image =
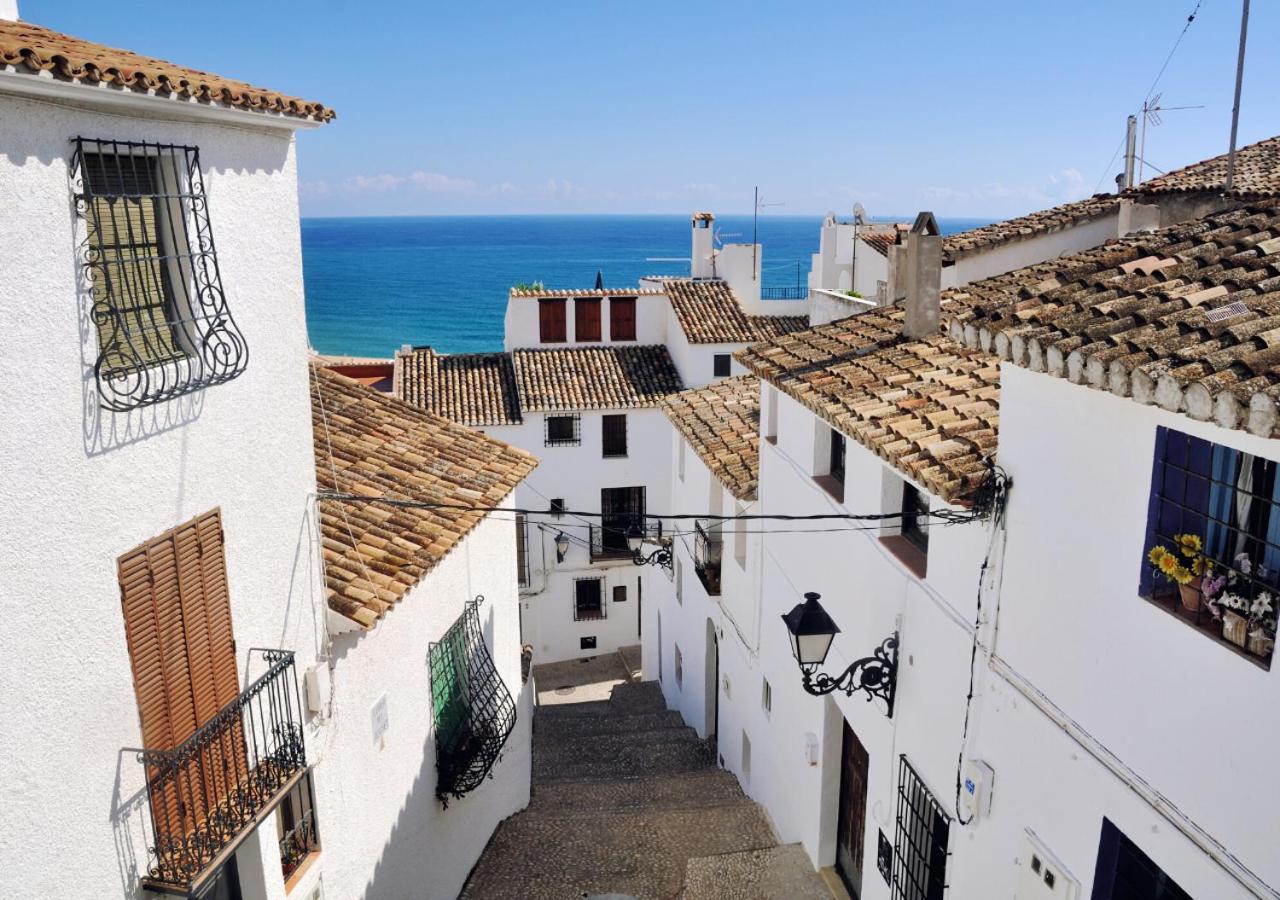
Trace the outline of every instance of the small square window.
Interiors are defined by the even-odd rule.
[[[607,613],[602,594],[603,580],[598,578],[575,579],[574,588],[574,621],[604,619]]]
[[[728,377],[731,373],[731,355],[726,353],[721,354],[715,354],[713,360],[713,376],[717,378]]]
[[[627,416],[623,414],[602,415],[602,455],[606,458],[626,457],[628,452],[627,439]]]
[[[549,512],[553,517],[558,519],[563,517],[566,509],[565,500],[562,498],[552,498],[549,504]]]
[[[580,430],[580,417],[575,414],[572,415],[550,415],[545,418],[545,446],[577,446],[581,443]]]
[[[580,650],[592,650],[597,649],[597,636],[585,636],[580,638]]]
[[[617,585],[612,588],[612,598],[613,602],[625,602],[627,599],[627,589],[625,585]]]

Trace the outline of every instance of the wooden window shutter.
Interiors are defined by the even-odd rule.
[[[539,299],[539,313],[540,341],[544,343],[562,343],[566,341],[566,300],[562,298]]]
[[[636,298],[616,298],[610,298],[610,340],[615,341],[636,341]]]
[[[601,300],[597,298],[576,299],[574,304],[575,314],[575,342],[597,342],[601,340]]]

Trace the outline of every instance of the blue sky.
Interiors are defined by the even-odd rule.
[[[220,0],[216,14],[180,14],[175,7],[82,0],[19,0],[22,18],[42,25],[324,102],[339,112],[334,123],[298,136],[302,210],[305,215],[501,213],[683,213],[695,208],[749,214],[752,186],[758,183],[772,213],[846,212],[859,199],[873,215],[905,215],[926,207],[944,216],[1007,217],[1109,188],[1120,161],[1107,164],[1190,12],[1195,0],[877,3],[602,2],[311,2]],[[1205,0],[1158,88],[1166,105],[1204,105],[1204,109],[1169,112],[1148,134],[1146,158],[1164,170],[1222,152],[1227,148],[1240,0]],[[1280,55],[1268,51],[1280,35],[1280,3],[1253,4],[1240,131],[1242,144],[1280,132]]]

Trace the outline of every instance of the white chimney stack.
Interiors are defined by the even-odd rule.
[[[710,278],[715,276],[714,256],[714,214],[710,212],[694,212],[692,218],[691,276],[695,278]]]
[[[19,17],[18,6],[17,0],[0,0],[0,20],[18,21]]]
[[[936,335],[939,329],[942,256],[942,240],[937,222],[932,212],[924,211],[919,214],[907,236],[905,259],[906,265],[906,283],[904,336],[910,339],[919,339]],[[904,257],[899,251],[898,260],[900,267]]]

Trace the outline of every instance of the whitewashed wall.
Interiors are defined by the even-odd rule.
[[[0,841],[7,864],[0,866],[0,897],[133,897],[144,861],[140,824],[146,813],[140,767],[125,747],[138,747],[141,737],[116,575],[116,559],[142,542],[214,506],[222,508],[231,602],[243,684],[248,647],[282,647],[299,652],[299,672],[314,656],[324,630],[307,516],[314,479],[293,144],[289,132],[141,119],[0,96],[0,121],[22,124],[0,132],[0,257],[6,277],[0,280],[0,473],[0,568],[7,582],[0,603],[9,626],[3,641],[5,752],[0,755],[0,779],[7,787]],[[78,135],[199,145],[222,279],[231,311],[249,346],[250,360],[242,377],[179,400],[131,413],[111,414],[98,408],[92,371],[97,338],[78,307],[76,233],[67,171],[72,137]],[[265,896],[283,897],[273,817],[262,825],[261,857],[267,861]]]
[[[1098,246],[1118,236],[1119,216],[1117,212],[1054,232],[1015,241],[1006,242],[980,252],[962,257],[952,266],[950,276],[944,271],[945,286],[957,286],[1072,253]]]
[[[743,343],[709,344],[695,344],[690,342],[678,322],[674,310],[668,306],[667,349],[685,388],[704,386],[717,379],[714,374],[715,356],[719,354],[731,354],[748,345]],[[745,374],[746,370],[737,361],[731,358],[731,375]]]
[[[509,351],[516,349],[559,348],[575,346],[598,346],[611,344],[609,301],[606,297],[601,303],[601,340],[582,343],[576,341],[573,297],[566,298],[566,342],[546,344],[540,343],[539,300],[535,297],[509,295],[504,321],[504,350]],[[666,295],[643,294],[636,297],[636,340],[616,342],[623,346],[664,344],[666,340],[666,312],[670,305]]]
[[[515,588],[515,541],[512,520],[495,514],[486,518],[368,634],[347,634],[335,639],[332,697],[328,720],[314,753],[321,765],[316,781],[326,897],[456,897],[497,824],[529,802],[531,755],[532,683],[522,686],[520,672],[519,600]],[[428,654],[430,642],[437,641],[461,615],[465,602],[481,594],[485,599],[478,609],[484,635],[499,674],[517,704],[517,723],[491,776],[478,789],[444,808],[436,797],[436,754]],[[372,708],[385,695],[389,725],[381,741],[373,741]]]

